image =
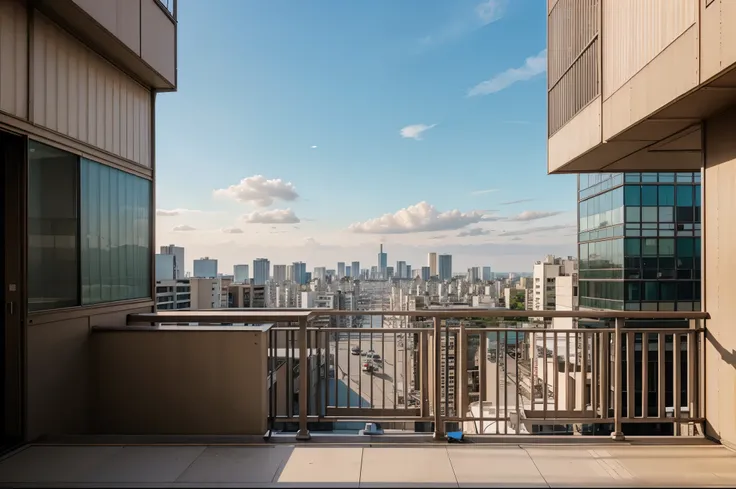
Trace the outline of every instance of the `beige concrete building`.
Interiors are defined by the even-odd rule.
[[[706,433],[724,443],[736,447],[736,371],[732,352],[736,347],[734,284],[732,277],[736,268],[736,220],[732,217],[736,211],[736,27],[736,2],[729,0],[594,0],[590,1],[548,0],[548,98],[549,120],[548,165],[549,173],[669,171],[702,171],[702,251],[703,255],[702,308],[709,313],[705,368]]]
[[[0,438],[6,443],[53,433],[81,433],[90,430],[90,403],[94,390],[89,372],[90,361],[89,332],[94,326],[124,324],[128,313],[154,310],[154,298],[155,120],[156,93],[177,89],[177,26],[175,9],[158,0],[0,0],[0,158],[2,165],[4,250],[0,261],[4,282],[2,393],[0,404],[4,417]]]

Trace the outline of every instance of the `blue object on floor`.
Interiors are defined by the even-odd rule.
[[[447,438],[448,442],[452,443],[456,443],[463,442],[464,440],[463,432],[461,431],[456,431],[454,432],[448,432],[447,434]]]

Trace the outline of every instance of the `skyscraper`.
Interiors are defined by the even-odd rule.
[[[340,279],[344,277],[345,275],[345,262],[338,262],[337,265],[337,278]]]
[[[425,281],[429,280],[431,275],[430,268],[429,266],[425,266],[421,267],[421,279]]]
[[[293,262],[293,281],[298,284],[306,284],[308,281],[307,276],[306,263],[302,262]],[[311,278],[311,272],[310,275]]]
[[[452,276],[452,255],[448,254],[441,254],[438,258],[438,272],[440,280],[449,280]]]
[[[258,258],[253,261],[253,267],[254,285],[264,285],[270,277],[270,260],[263,258]]]
[[[273,265],[273,280],[280,284],[287,280],[287,266],[282,264],[280,265]]]
[[[345,276],[348,277],[352,277],[352,273],[351,266],[349,265],[346,266]]]
[[[383,246],[381,243],[378,258],[378,272],[381,278],[385,279],[388,278],[387,269],[387,253],[383,253]]]
[[[208,256],[203,258],[194,260],[193,267],[193,276],[199,278],[216,278],[218,274],[218,263],[216,259],[210,259]]]
[[[488,281],[492,280],[492,270],[490,266],[484,266],[482,270],[482,280],[484,281]]]
[[[174,255],[174,279],[181,279],[185,277],[185,252],[184,247],[175,246],[174,244],[166,246],[160,246],[160,254],[165,255]]]
[[[357,261],[353,261],[351,264],[351,276],[354,278],[359,278],[360,276],[360,263]]]
[[[234,265],[234,281],[238,283],[245,283],[249,281],[249,265],[245,264],[239,265]]]
[[[430,269],[430,276],[435,276],[438,274],[437,265],[437,253],[435,252],[432,252],[428,253],[428,266]]]
[[[394,275],[395,273],[395,277],[400,278],[408,278],[405,276],[406,268],[406,262],[404,261],[398,261],[397,260]]]

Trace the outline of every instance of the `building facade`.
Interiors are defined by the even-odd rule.
[[[438,274],[440,280],[450,280],[452,277],[452,255],[446,254],[442,254],[438,256]]]
[[[218,262],[216,259],[212,259],[208,257],[205,257],[200,259],[195,259],[193,263],[193,277],[202,278],[214,278],[218,276]]]
[[[701,189],[699,172],[664,173],[637,173],[614,173],[586,174],[579,177],[578,205],[579,215],[580,306],[584,308],[642,311],[696,311],[701,309]]]
[[[354,278],[360,278],[360,262],[358,261],[353,261],[351,264],[351,272],[350,276]]]
[[[249,271],[249,265],[245,264],[235,265],[233,271],[234,281],[240,283],[244,283],[248,282],[250,278]]]
[[[175,91],[177,82],[176,41],[176,14],[158,0],[113,0],[103,3],[90,0],[57,0],[50,2],[0,0],[0,158],[2,165],[4,251],[0,260],[4,283],[3,359],[0,374],[4,422],[0,426],[1,439],[32,439],[44,433],[86,432],[86,401],[92,388],[86,369],[89,361],[89,329],[115,320],[124,325],[128,313],[155,311],[154,241],[155,211],[155,113],[157,93]]]
[[[185,251],[184,247],[180,247],[172,244],[173,245],[161,246],[160,249],[160,254],[165,255],[174,255],[174,279],[180,279],[185,277]]]
[[[253,261],[253,275],[254,281],[252,282],[256,285],[264,285],[270,277],[270,260],[263,258],[258,258]]]

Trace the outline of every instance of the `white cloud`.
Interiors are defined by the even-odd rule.
[[[300,222],[300,220],[291,209],[273,209],[275,210],[259,211],[254,211],[244,216],[245,223],[256,224],[295,224]]]
[[[171,210],[163,209],[156,209],[156,216],[163,217],[171,217],[178,216],[184,214],[198,213],[201,211],[186,209],[169,209]]]
[[[312,144],[311,149],[317,149],[318,146],[314,145],[313,146]]]
[[[490,234],[491,231],[480,228],[468,228],[470,229],[464,230],[457,234],[457,237],[473,237],[486,235]]]
[[[314,246],[320,244],[312,237],[307,237],[305,238],[304,238],[303,242],[305,246]]]
[[[468,91],[468,96],[486,95],[498,92],[518,82],[525,81],[543,73],[546,71],[547,57],[547,50],[545,49],[535,56],[527,58],[521,67],[509,69],[489,79],[478,84]]]
[[[421,124],[416,124],[414,125],[410,125],[405,127],[400,130],[400,135],[404,138],[408,138],[416,140],[422,140],[422,134],[428,130],[435,128],[436,124],[429,125]]]
[[[473,195],[482,195],[492,193],[498,191],[498,189],[492,188],[490,189],[481,190],[473,191],[470,193]]]
[[[505,13],[507,5],[507,0],[488,0],[476,5],[475,11],[479,19],[483,25],[486,25],[501,19]]]
[[[222,232],[228,234],[243,234],[244,232],[241,228],[235,227],[228,227],[222,229]]]
[[[294,185],[290,182],[286,182],[280,179],[267,179],[261,175],[256,175],[241,180],[238,184],[230,186],[224,189],[218,189],[214,191],[214,195],[232,199],[244,203],[252,203],[260,207],[266,207],[272,204],[275,200],[290,201],[296,200],[299,196]]]
[[[513,221],[519,221],[524,222],[529,221],[536,220],[557,215],[562,213],[559,211],[523,211],[523,212],[515,216],[508,218],[508,220]]]
[[[172,231],[177,232],[184,232],[193,231],[197,229],[193,227],[188,225],[178,225],[173,228]]]
[[[534,200],[535,199],[523,199],[511,201],[503,202],[502,202],[499,204],[505,206],[509,205],[512,205],[521,203],[530,202]]]
[[[456,230],[488,219],[479,211],[472,211],[465,213],[455,210],[440,212],[433,206],[425,202],[421,202],[400,210],[393,214],[386,214],[380,217],[350,225],[348,229],[356,233],[377,234],[400,234],[431,231]]]

